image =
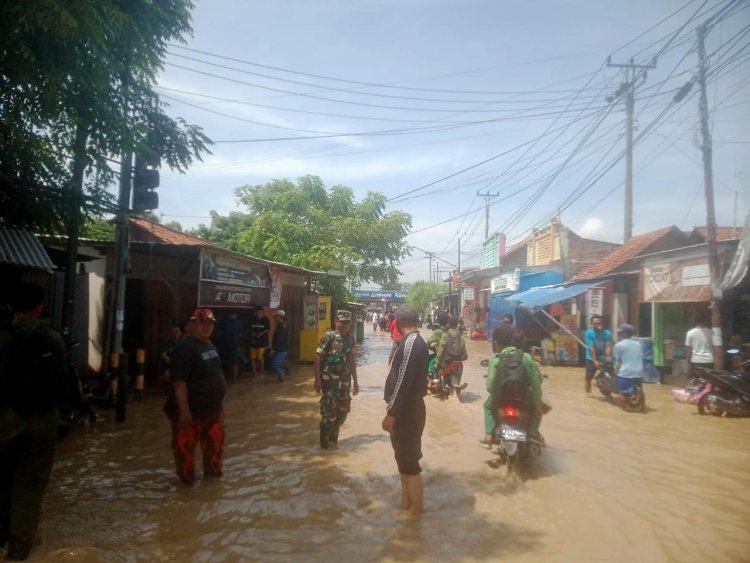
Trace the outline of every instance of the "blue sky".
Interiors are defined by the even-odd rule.
[[[329,186],[347,184],[359,200],[369,191],[382,191],[389,199],[388,210],[404,210],[414,217],[409,243],[455,264],[461,239],[461,266],[477,265],[485,230],[484,193],[498,194],[490,207],[490,233],[501,228],[512,245],[559,211],[562,222],[582,236],[622,243],[624,176],[624,103],[607,101],[623,80],[622,72],[605,61],[647,63],[657,54],[656,68],[640,78],[635,103],[637,144],[634,159],[634,235],[672,224],[687,230],[706,221],[702,163],[699,145],[697,84],[682,102],[670,105],[674,92],[697,73],[696,26],[726,8],[707,36],[706,49],[710,56],[708,98],[712,121],[716,215],[719,225],[741,224],[750,204],[750,4],[730,1],[562,1],[328,0],[304,1],[198,0],[193,15],[194,34],[183,47],[172,46],[157,89],[171,114],[200,125],[215,142],[212,154],[182,175],[163,170],[159,197],[164,222],[175,220],[188,228],[207,222],[210,209],[225,214],[238,209],[232,191],[238,186],[315,173]],[[422,250],[416,250],[401,266],[405,282],[429,278],[428,263]]]

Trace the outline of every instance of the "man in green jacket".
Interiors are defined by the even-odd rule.
[[[493,331],[493,353],[488,362],[488,372],[486,380],[486,388],[489,394],[483,405],[484,411],[484,425],[485,437],[477,443],[483,447],[490,448],[492,444],[493,435],[495,424],[494,412],[496,407],[493,392],[496,369],[501,357],[515,352],[519,349],[513,344],[515,332],[512,327],[502,324]],[[541,385],[542,377],[538,366],[528,353],[523,353],[523,363],[526,369],[529,390],[524,408],[529,416],[529,433],[538,433],[543,412],[542,407]]]

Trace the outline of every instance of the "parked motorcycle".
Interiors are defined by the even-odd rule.
[[[701,368],[696,368],[696,373],[702,378],[706,379],[712,387],[710,391],[702,395],[697,403],[698,411],[701,415],[728,416],[750,416],[750,374],[746,370],[750,364],[750,360],[746,359],[742,361],[734,362],[733,371],[717,370]],[[729,353],[740,353],[736,350],[730,350]]]
[[[609,357],[603,359],[600,364],[600,368],[594,379],[594,382],[600,391],[605,397],[609,398],[613,395],[619,395],[617,388],[617,372],[614,363],[613,358]],[[642,412],[645,408],[645,397],[642,378],[633,379],[633,391],[625,396],[625,401],[624,410],[631,412]]]
[[[682,389],[672,389],[672,394],[674,399],[679,402],[691,404],[697,404],[704,395],[713,389],[713,384],[707,379],[703,377],[694,377],[686,387]]]
[[[507,405],[498,408],[495,415],[496,420],[493,442],[499,445],[497,451],[507,466],[508,474],[517,473],[521,463],[533,456],[539,456],[545,444],[543,436],[538,432],[530,432],[528,426],[529,416],[524,410],[515,406]],[[545,413],[549,411],[550,406],[544,403]]]

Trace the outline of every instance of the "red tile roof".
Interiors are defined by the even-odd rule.
[[[716,241],[722,241],[737,240],[741,239],[743,229],[740,227],[720,227],[716,226]],[[707,237],[707,226],[700,226],[698,227],[694,227],[693,232],[701,236],[704,241]]]
[[[131,215],[129,219],[131,227],[135,227],[132,232],[132,240],[139,242],[154,242],[178,245],[212,247],[212,243],[196,237],[147,220],[141,217]]]
[[[658,241],[677,229],[673,226],[672,226],[632,237],[629,241],[602,258],[599,262],[583,270],[568,281],[578,281],[595,279],[606,275],[612,273],[632,259],[647,250]]]

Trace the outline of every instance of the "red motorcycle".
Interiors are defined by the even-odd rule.
[[[460,397],[460,392],[467,387],[467,383],[460,384],[463,367],[462,361],[451,361],[441,370],[437,373],[431,373],[431,379],[428,385],[428,389],[432,395],[436,396],[442,399],[446,399],[450,396],[455,393],[456,397]]]

